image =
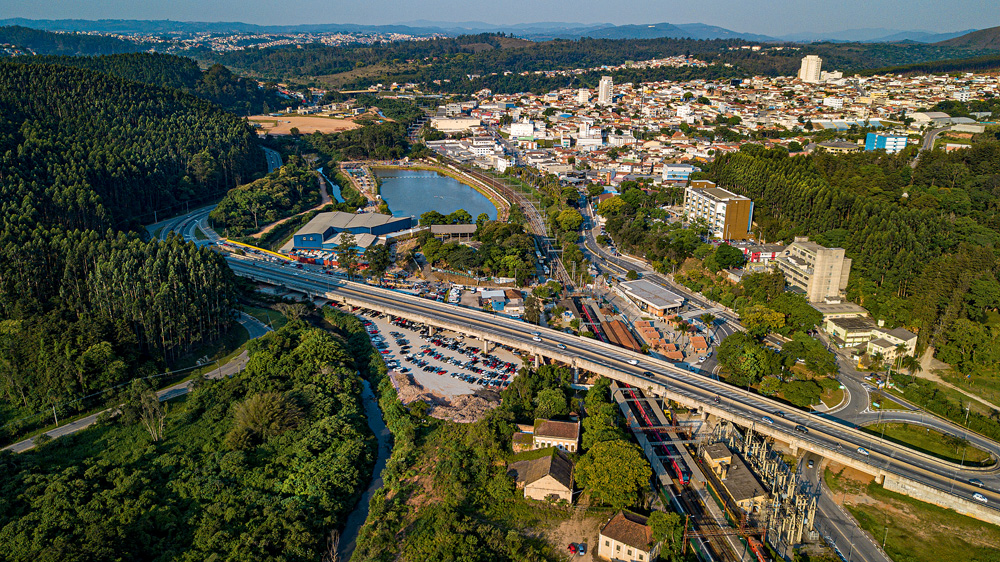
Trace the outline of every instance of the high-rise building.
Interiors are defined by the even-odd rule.
[[[841,248],[827,248],[811,241],[806,237],[795,237],[794,241],[774,262],[779,270],[784,274],[786,282],[804,291],[808,302],[817,303],[840,297],[846,291],[852,260],[845,257],[845,251]]]
[[[609,76],[602,76],[599,83],[598,96],[598,103],[602,105],[609,105],[612,103],[613,95],[613,79]]]
[[[578,93],[578,97],[577,101],[581,104],[585,104],[589,103],[590,99],[590,94],[589,89],[582,88],[584,89],[579,89]]]
[[[802,59],[798,77],[801,81],[809,83],[819,83],[821,80],[821,68],[822,60],[819,56],[813,55],[807,55]]]
[[[703,219],[707,224],[711,236],[725,240],[743,240],[748,239],[753,218],[753,203],[749,198],[735,194],[724,189],[716,187],[714,183],[706,180],[694,180],[685,192],[684,213],[688,220]]]

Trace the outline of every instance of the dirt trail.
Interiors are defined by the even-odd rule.
[[[317,172],[316,176],[319,182],[321,202],[312,208],[302,212],[285,218],[267,225],[259,232],[251,235],[252,238],[258,239],[276,228],[287,221],[292,219],[304,213],[320,209],[332,202],[331,198],[328,193],[327,185],[323,178]]]
[[[981,403],[988,407],[1000,411],[1000,407],[978,396],[969,393],[967,390],[946,381],[940,376],[939,371],[950,369],[949,365],[938,360],[933,357],[933,347],[928,347],[920,359],[921,371],[918,376],[925,378],[943,386],[959,392],[971,399]]]

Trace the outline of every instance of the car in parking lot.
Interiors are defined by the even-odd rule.
[[[985,504],[986,503],[988,503],[988,499],[983,495],[979,493],[975,493],[974,492],[973,497],[975,500]]]

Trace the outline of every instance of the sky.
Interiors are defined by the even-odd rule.
[[[421,20],[456,22],[475,21],[503,24],[555,21],[564,22],[629,24],[670,23],[704,23],[742,32],[757,33],[775,36],[805,31],[826,32],[863,28],[877,28],[947,32],[1000,25],[1000,11],[995,0],[605,0],[180,0],[0,0],[0,18],[61,19],[167,19],[185,21],[236,21],[259,24],[287,25],[305,23],[393,24]]]

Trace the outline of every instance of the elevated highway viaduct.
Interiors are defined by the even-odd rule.
[[[632,352],[598,341],[542,328],[511,319],[364,284],[245,257],[231,256],[227,261],[238,275],[307,295],[406,318],[487,341],[510,346],[541,357],[545,357],[640,388],[646,393],[670,400],[708,416],[714,416],[786,443],[795,451],[808,451],[871,475],[888,489],[939,505],[987,522],[1000,525],[1000,492],[971,485],[969,479],[996,475],[1000,468],[996,465],[984,468],[963,467],[872,436],[841,420],[790,410],[786,405],[681,369],[670,363]],[[985,504],[973,499],[973,493],[980,493],[989,501]],[[540,341],[534,341],[533,332],[540,332]],[[796,426],[804,426],[808,432],[796,431]],[[779,409],[787,412],[784,417],[775,414]],[[771,418],[773,423],[764,422],[763,416]]]

